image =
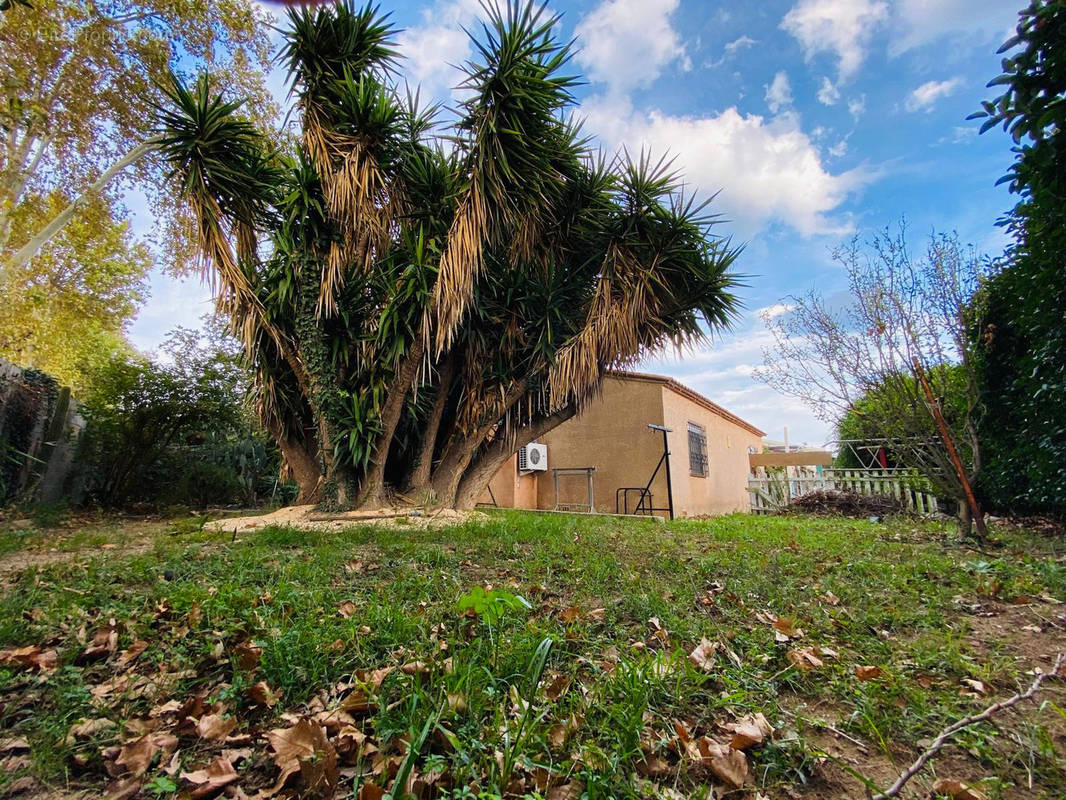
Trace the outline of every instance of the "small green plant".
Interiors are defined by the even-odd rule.
[[[145,784],[144,789],[157,797],[173,794],[178,790],[177,784],[171,779],[164,775],[159,775],[152,780]]]
[[[497,627],[503,616],[509,611],[517,611],[528,610],[532,608],[531,604],[522,597],[505,590],[495,589],[487,592],[482,586],[476,586],[460,598],[457,604],[457,610],[462,614],[474,614],[492,628]]]

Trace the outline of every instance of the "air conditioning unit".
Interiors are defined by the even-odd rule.
[[[518,452],[518,468],[520,473],[527,473],[547,470],[547,445],[534,442],[523,446]]]

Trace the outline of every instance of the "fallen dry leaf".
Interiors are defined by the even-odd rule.
[[[131,664],[148,648],[149,643],[143,640],[139,640],[134,642],[125,650],[121,652],[115,662],[115,667],[121,669]]]
[[[359,682],[374,689],[378,689],[386,678],[389,675],[394,671],[394,667],[389,666],[373,670],[357,670],[355,674]]]
[[[196,731],[199,737],[208,741],[220,741],[224,739],[236,728],[237,720],[232,717],[224,717],[214,714],[210,714],[201,717],[197,722]]]
[[[191,798],[202,798],[214,794],[224,787],[236,780],[238,776],[230,760],[222,755],[214,759],[206,768],[190,772],[181,772],[180,778],[190,783],[193,787],[191,794]]]
[[[801,638],[804,636],[804,632],[796,626],[795,621],[787,617],[779,617],[771,624],[775,630],[775,638],[779,641],[789,641],[790,639]]]
[[[98,718],[96,719],[84,719],[80,722],[73,725],[68,732],[66,739],[67,744],[71,745],[77,740],[91,737],[99,733],[116,728],[117,726],[115,722],[106,718]]]
[[[458,714],[464,713],[467,707],[467,702],[465,696],[459,692],[446,692],[446,698],[449,709]]]
[[[339,777],[336,762],[336,751],[327,739],[324,729],[304,719],[291,728],[270,730],[265,736],[274,752],[274,760],[280,771],[275,790],[279,790],[293,774],[300,773],[304,778],[306,792],[329,794],[329,786],[335,788]]]
[[[879,677],[884,673],[880,667],[871,665],[860,665],[855,667],[855,673],[858,679],[863,682],[869,681]]]
[[[342,602],[338,606],[338,611],[341,616],[346,619],[351,618],[357,611],[357,607],[351,600]]]
[[[584,722],[584,717],[579,715],[572,715],[564,722],[553,724],[549,729],[548,737],[550,746],[557,751],[562,749],[570,736],[578,730]]]
[[[971,689],[973,693],[969,692],[963,691],[964,694],[969,694],[972,696],[988,696],[991,692],[991,687],[983,681],[967,678],[962,680],[963,684]]]
[[[358,800],[382,800],[386,793],[384,789],[369,783],[363,783],[360,788],[358,796]]]
[[[28,742],[25,738],[18,737],[10,738],[0,739],[0,753],[12,753],[27,752],[31,749]]]
[[[595,621],[604,621],[606,614],[606,608],[598,608],[591,610],[588,614],[588,618]]]
[[[657,755],[646,755],[644,761],[637,763],[636,768],[638,772],[646,777],[660,777],[670,772],[671,768],[671,763],[661,756]]]
[[[363,732],[353,726],[348,726],[341,729],[332,741],[337,752],[347,763],[355,763],[360,755],[364,758],[377,752],[377,748]]]
[[[549,790],[545,800],[577,800],[581,797],[584,790],[584,784],[578,781],[573,781],[557,786]]]
[[[139,794],[142,787],[143,779],[140,777],[127,777],[111,782],[104,791],[104,797],[108,800],[129,800]]]
[[[50,671],[56,668],[58,653],[53,649],[44,649],[36,645],[0,650],[0,665],[21,666],[44,671]]]
[[[343,698],[337,706],[337,709],[349,713],[365,713],[375,708],[376,705],[365,691],[358,689],[351,692]]]
[[[729,746],[737,750],[744,750],[762,743],[773,733],[773,727],[761,712],[745,717],[737,722],[724,726],[726,730],[731,731],[733,735]]]
[[[78,661],[87,662],[107,658],[116,651],[119,635],[118,628],[114,619],[111,619],[108,625],[102,627],[95,632],[91,644],[80,654]]]
[[[747,756],[740,750],[717,743],[705,736],[698,741],[702,763],[709,767],[713,774],[732,788],[739,788],[747,782],[749,777],[749,769]]]
[[[559,613],[559,619],[565,624],[571,624],[576,621],[581,617],[581,612],[579,608],[571,606]]]
[[[274,707],[279,700],[279,694],[275,693],[266,681],[260,681],[248,688],[248,697],[254,704],[265,707],[270,708]]]
[[[571,682],[572,678],[566,675],[558,675],[545,689],[545,694],[549,700],[553,702],[557,701],[565,693]]]
[[[819,668],[823,666],[823,662],[819,657],[814,647],[790,649],[786,654],[789,661],[792,665],[802,670],[808,670],[814,668]]]
[[[688,657],[691,663],[704,672],[711,672],[715,665],[715,653],[722,646],[717,642],[712,642],[705,638],[701,638],[700,644],[690,652]]]
[[[178,739],[173,735],[162,733],[150,733],[123,746],[114,761],[115,765],[124,766],[129,774],[134,777],[142,775],[147,771],[157,753],[162,752],[164,759],[175,751],[178,745]]]
[[[939,795],[947,796],[953,800],[986,800],[986,795],[975,788],[961,781],[949,779],[938,779],[933,786],[933,792]]]
[[[236,665],[241,669],[247,671],[255,670],[259,666],[262,650],[262,648],[249,639],[240,643],[233,649],[236,657]]]

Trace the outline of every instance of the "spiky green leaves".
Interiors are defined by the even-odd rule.
[[[397,56],[394,37],[397,31],[388,21],[388,14],[381,14],[378,6],[368,3],[360,8],[351,0],[289,9],[289,28],[284,31],[285,43],[277,59],[287,68],[293,90],[300,95],[303,102],[317,102],[329,98],[337,82],[343,80],[346,75],[370,76],[382,81],[393,67]]]
[[[566,184],[559,166],[578,155],[582,148],[573,128],[562,119],[562,111],[574,101],[571,92],[578,79],[561,73],[571,56],[571,45],[558,42],[553,32],[557,17],[548,14],[545,7],[511,1],[505,9],[487,8],[490,19],[483,27],[484,41],[474,40],[479,59],[466,64],[467,77],[461,86],[472,95],[462,103],[459,144],[464,150],[469,187],[461,202],[442,259],[433,304],[434,346],[439,353],[453,340],[471,299],[475,281],[482,268],[484,249],[508,241],[514,260],[531,260],[547,226],[547,213]]]
[[[222,212],[233,220],[255,226],[269,219],[275,199],[274,192],[282,176],[265,137],[239,112],[244,102],[227,102],[220,93],[214,93],[207,75],[200,75],[190,89],[173,73],[168,83],[160,87],[169,103],[157,106],[159,120],[156,131],[160,151],[171,167],[170,178],[180,177],[182,197],[214,201]]]

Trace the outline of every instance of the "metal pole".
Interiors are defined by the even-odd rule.
[[[670,520],[674,520],[674,507],[672,495],[672,485],[670,463],[670,453],[668,445],[668,431],[664,428],[662,431],[663,437],[664,457],[666,469],[666,476],[669,516]]]

